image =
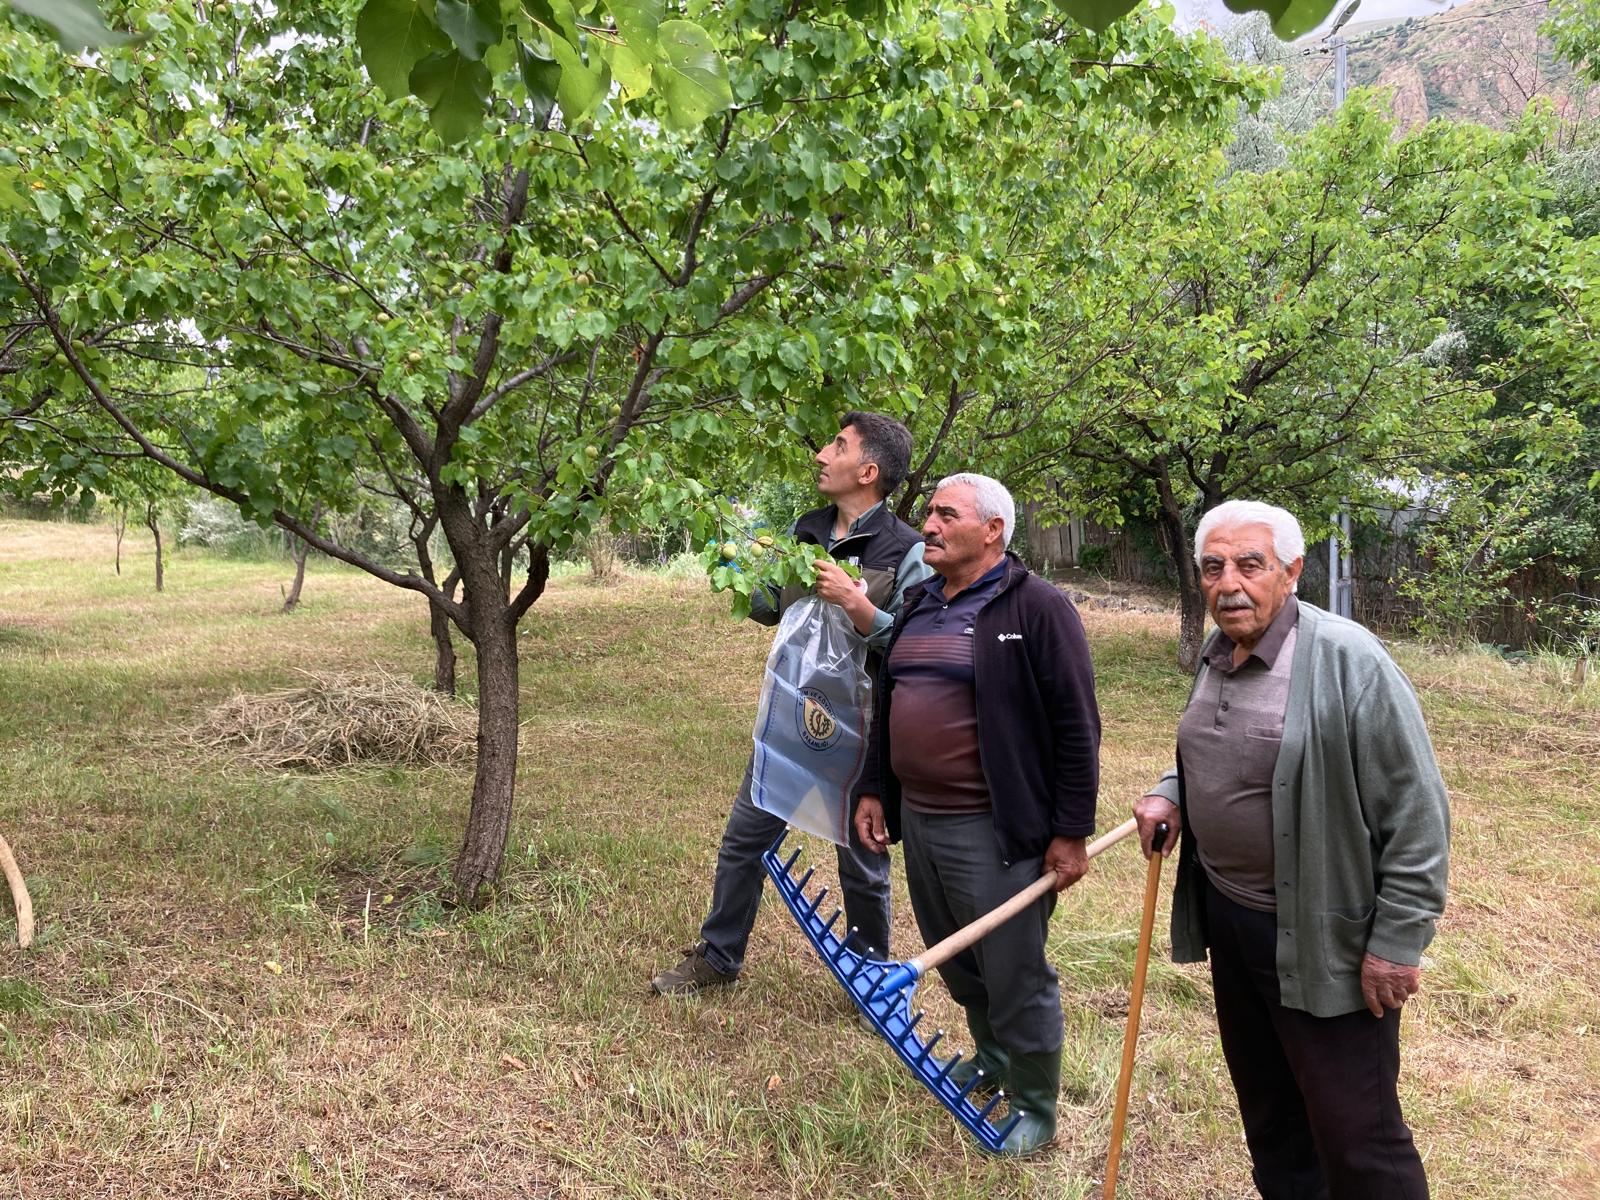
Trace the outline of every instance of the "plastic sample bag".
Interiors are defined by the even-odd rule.
[[[866,645],[841,607],[812,595],[793,603],[782,615],[766,668],[753,736],[755,744],[751,791],[755,805],[800,829],[848,845],[853,787],[862,769],[869,729],[871,684],[865,669]]]

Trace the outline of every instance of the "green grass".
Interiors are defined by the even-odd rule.
[[[27,869],[42,932],[36,949],[19,956],[7,905],[0,933],[0,1191],[28,1197],[1070,1197],[1098,1194],[1144,868],[1127,846],[1109,852],[1059,906],[1050,951],[1061,972],[1068,1035],[1060,1149],[1034,1164],[999,1163],[979,1153],[881,1045],[864,1035],[781,906],[763,906],[744,979],[732,992],[687,1002],[648,997],[645,982],[692,938],[706,903],[718,834],[745,758],[766,632],[732,624],[696,581],[633,577],[606,588],[564,576],[533,609],[523,635],[524,723],[517,817],[495,902],[471,915],[449,910],[447,874],[471,780],[463,769],[367,768],[311,777],[198,758],[175,736],[232,693],[283,687],[303,668],[378,668],[426,680],[432,658],[421,601],[339,568],[312,569],[301,612],[277,615],[288,566],[178,554],[161,597],[150,591],[148,548],[130,540],[122,578],[110,573],[110,533],[99,527],[10,521],[0,527],[0,827]],[[1406,1026],[1404,1096],[1439,1196],[1589,1195],[1600,1128],[1600,868],[1600,811],[1589,748],[1600,741],[1600,684],[1576,693],[1548,671],[1400,647],[1427,707],[1455,804],[1452,906]],[[1247,1167],[1201,970],[1158,958],[1152,967],[1123,1175],[1129,1197],[1247,1196]],[[1088,611],[1105,720],[1103,825],[1110,827],[1166,762],[1187,682],[1171,669],[1173,623],[1158,616]],[[931,1022],[959,1029],[958,1015],[936,984],[926,989]],[[918,945],[898,881],[898,947]],[[811,847],[822,878],[832,856]]]

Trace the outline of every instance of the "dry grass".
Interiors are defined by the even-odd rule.
[[[518,809],[500,891],[485,912],[454,914],[441,901],[471,777],[465,765],[349,767],[311,776],[149,747],[230,697],[296,687],[302,668],[425,679],[431,655],[420,601],[340,570],[312,571],[302,613],[276,616],[283,567],[178,556],[164,598],[152,595],[139,559],[112,577],[102,530],[0,522],[0,824],[29,874],[42,927],[37,950],[18,956],[0,916],[0,1194],[34,1200],[113,1197],[475,1197],[1080,1197],[1097,1193],[1144,871],[1136,855],[1109,853],[1059,907],[1050,949],[1061,974],[1069,1037],[1060,1149],[1036,1164],[997,1163],[976,1152],[879,1044],[862,1037],[783,909],[763,905],[744,979],[732,992],[687,1003],[650,998],[644,984],[692,936],[704,909],[720,826],[745,758],[766,631],[732,625],[699,585],[628,575],[607,589],[563,580],[532,610],[523,634],[524,726]],[[1595,1195],[1600,1114],[1600,808],[1591,759],[1600,695],[1527,667],[1397,648],[1424,700],[1454,801],[1455,845],[1450,908],[1405,1027],[1404,1099],[1441,1199]],[[1153,1198],[1248,1197],[1246,1161],[1211,1019],[1205,970],[1174,967],[1159,955],[1152,966],[1124,1175],[1126,1195]],[[1155,614],[1088,610],[1105,721],[1105,826],[1166,762],[1186,682],[1170,669],[1172,625]],[[917,946],[897,868],[896,948]],[[925,988],[932,1021],[956,1024],[937,985]]]
[[[204,754],[224,755],[267,769],[296,769],[319,772],[366,764],[422,766],[467,762],[475,748],[476,712],[471,706],[423,688],[406,679],[381,671],[363,676],[306,671],[301,685],[257,694],[237,693],[214,708],[197,724],[179,731],[176,739],[189,750]]]

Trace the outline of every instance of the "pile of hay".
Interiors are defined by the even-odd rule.
[[[385,674],[358,677],[304,672],[304,685],[262,694],[237,694],[213,710],[199,726],[188,731],[184,741],[194,750],[238,756],[264,767],[321,771],[361,764],[429,765],[457,763],[471,758],[475,747],[476,713],[470,705],[421,688],[408,680]]]

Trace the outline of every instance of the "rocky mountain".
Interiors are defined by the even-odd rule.
[[[1555,60],[1549,39],[1539,32],[1549,13],[1547,0],[1474,0],[1437,16],[1412,18],[1384,25],[1347,27],[1349,74],[1351,86],[1378,86],[1391,90],[1395,115],[1406,128],[1440,116],[1504,127],[1518,119],[1534,96],[1549,97],[1571,119],[1594,119],[1600,115],[1600,94],[1585,85],[1566,64]],[[1312,69],[1320,72],[1329,65],[1328,57],[1310,59]]]

